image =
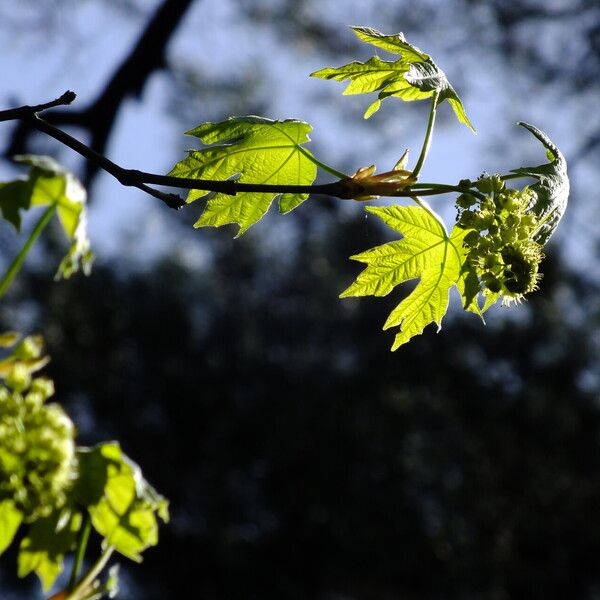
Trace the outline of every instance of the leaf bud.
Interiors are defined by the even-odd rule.
[[[43,339],[39,336],[28,336],[16,347],[14,354],[15,358],[23,360],[30,360],[39,358],[43,351]]]
[[[500,192],[504,187],[504,182],[499,175],[487,176],[482,175],[474,184],[477,189],[482,192],[487,194]]]
[[[75,465],[74,425],[58,404],[44,405],[44,396],[52,391],[51,382],[39,380],[25,396],[15,392],[11,393],[5,388],[0,388],[0,500],[11,497],[29,522],[47,515],[65,503],[67,491],[72,483]]]
[[[39,393],[43,398],[45,400],[54,395],[54,382],[50,379],[46,377],[37,377],[32,380],[29,390],[31,392]]]
[[[464,245],[468,247],[473,248],[478,245],[480,238],[479,232],[472,230],[465,235],[464,240]]]
[[[6,377],[6,384],[14,390],[19,392],[25,389],[29,386],[31,379],[30,371],[24,363],[19,362],[13,365]]]
[[[460,208],[465,209],[469,208],[477,203],[477,198],[472,195],[467,193],[463,193],[458,196],[456,200],[456,205]]]

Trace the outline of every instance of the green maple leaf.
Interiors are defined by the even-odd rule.
[[[567,206],[570,187],[567,171],[567,164],[563,155],[554,143],[550,140],[546,134],[534,126],[523,122],[517,123],[527,129],[544,145],[549,162],[538,166],[515,169],[510,171],[518,175],[535,178],[537,182],[530,187],[537,193],[537,200],[530,210],[540,218],[541,221],[533,239],[543,246],[555,230],[565,211]]]
[[[187,132],[208,145],[216,144],[205,149],[189,152],[188,157],[178,163],[168,175],[199,179],[226,180],[239,175],[239,182],[262,184],[295,185],[310,185],[315,181],[317,169],[311,153],[301,146],[310,140],[308,133],[312,129],[309,124],[296,120],[275,121],[252,116],[234,118],[218,123],[206,123]],[[286,213],[294,209],[307,198],[309,194],[282,194],[254,192],[243,192],[233,196],[220,193],[214,194],[208,201],[205,209],[195,226],[219,226],[231,223],[239,224],[238,237],[266,214],[274,198],[278,197],[280,212]],[[207,195],[203,190],[191,190],[186,201],[190,202]]]
[[[361,40],[391,53],[398,54],[402,57],[395,61],[385,61],[376,56],[363,63],[353,62],[338,68],[325,68],[311,74],[311,76],[340,81],[351,79],[343,94],[359,94],[379,91],[378,97],[367,109],[364,116],[368,118],[379,109],[382,100],[388,97],[397,97],[406,101],[422,100],[431,97],[434,93],[438,94],[436,106],[445,100],[450,103],[458,120],[474,130],[465,112],[461,101],[442,70],[438,67],[431,57],[406,41],[404,34],[386,35],[372,28],[354,27],[353,31]]]
[[[461,269],[465,259],[462,241],[467,232],[456,227],[449,236],[442,223],[432,213],[420,207],[403,207],[396,205],[387,207],[367,207],[367,211],[376,215],[393,229],[404,235],[402,239],[381,245],[351,257],[367,265],[353,284],[342,293],[340,297],[357,296],[384,296],[390,293],[394,287],[403,282],[418,278],[419,282],[415,288],[390,314],[383,328],[400,327],[392,347],[393,351],[421,333],[428,324],[436,323],[439,330],[448,306],[450,288],[458,283],[461,277]]]

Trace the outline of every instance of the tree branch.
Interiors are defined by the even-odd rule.
[[[67,91],[57,99],[47,103],[33,106],[26,105],[18,108],[0,111],[0,122],[12,120],[19,120],[28,124],[30,128],[35,129],[52,137],[77,152],[98,168],[102,169],[112,175],[124,185],[134,186],[162,201],[171,208],[178,209],[185,205],[185,201],[178,195],[165,193],[148,186],[142,181],[135,181],[127,175],[127,170],[122,168],[88,146],[61,130],[40,118],[37,113],[52,107],[71,104],[77,95],[71,91]]]
[[[100,154],[104,153],[115,118],[122,103],[128,97],[139,97],[148,78],[156,70],[165,67],[165,53],[167,45],[185,13],[194,0],[164,0],[151,18],[131,51],[118,67],[98,96],[88,107],[78,111],[54,111],[48,115],[48,120],[55,125],[71,125],[83,127],[90,133],[90,147]],[[18,154],[26,153],[28,140],[33,129],[30,120],[21,120],[19,124],[13,131],[10,142],[4,153],[8,157]],[[99,166],[91,160],[86,166],[85,183],[89,185]]]
[[[38,113],[51,107],[69,104],[76,98],[75,92],[67,91],[60,97],[48,103],[32,106],[26,105],[21,107],[0,111],[0,122],[18,119],[27,122],[29,126],[55,139],[84,157],[97,168],[102,169],[117,179],[122,185],[136,187],[159,199],[171,208],[178,209],[187,204],[179,195],[162,192],[146,184],[151,184],[221,193],[229,195],[246,192],[254,192],[280,194],[291,193],[327,195],[344,199],[354,199],[359,200],[373,193],[373,187],[353,177],[343,178],[333,183],[310,185],[287,185],[242,183],[232,180],[210,180],[176,177],[123,168],[93,149],[57,127],[42,119]],[[471,192],[468,188],[442,184],[421,184],[412,189],[395,181],[386,182],[378,180],[376,195],[403,197],[430,196],[454,192]]]
[[[0,122],[4,121],[22,119],[51,108],[58,106],[71,104],[76,99],[76,95],[73,91],[68,90],[58,98],[52,101],[46,103],[33,106],[26,105],[21,107],[0,111]]]

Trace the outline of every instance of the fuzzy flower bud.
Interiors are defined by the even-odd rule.
[[[539,264],[543,258],[542,247],[532,239],[539,225],[538,217],[528,211],[535,202],[536,194],[528,189],[518,190],[507,188],[500,176],[482,177],[474,184],[477,189],[486,194],[486,198],[468,203],[462,194],[457,201],[458,216],[457,225],[462,228],[470,230],[464,238],[464,246],[467,250],[467,264],[476,274],[488,293],[501,294],[508,300],[520,301],[524,295],[536,289],[541,276],[538,272]]]
[[[52,381],[37,377],[25,394],[0,386],[0,499],[12,498],[27,520],[31,521],[49,514],[65,502],[67,492],[72,482],[75,460],[74,425],[58,404],[45,405],[44,401],[53,391]]]

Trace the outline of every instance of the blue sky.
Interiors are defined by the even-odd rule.
[[[391,34],[401,28],[388,25],[398,17],[395,2],[323,1],[302,3],[299,15],[318,19],[344,34],[349,52],[336,60],[322,55],[317,45],[285,38],[269,19],[269,12],[280,3],[274,0],[253,3],[263,8],[264,22],[256,24],[241,17],[238,0],[202,0],[193,5],[169,47],[169,62],[197,72],[200,79],[245,81],[257,79],[248,104],[261,103],[268,118],[299,118],[313,124],[313,149],[323,161],[349,171],[375,162],[380,172],[390,169],[407,146],[416,160],[426,122],[427,105],[390,100],[366,123],[361,116],[370,99],[363,96],[343,97],[343,84],[308,78],[309,73],[324,66],[335,66],[351,59],[366,60],[374,51],[354,38],[348,25],[370,25]],[[474,29],[489,20],[484,6],[468,19],[456,9],[460,2],[421,2],[413,18],[427,19],[429,29],[414,31],[404,28],[407,39],[435,57],[462,98],[477,135],[455,121],[448,105],[441,106],[433,144],[421,178],[428,181],[455,182],[462,178],[542,162],[544,155],[537,142],[513,124],[520,118],[546,130],[568,157],[580,142],[575,126],[594,99],[583,96],[567,99],[565,86],[550,84],[542,87],[532,81],[526,65],[507,61],[497,52],[496,37],[491,20],[485,36]],[[133,43],[158,1],[142,0],[132,3],[64,0],[54,3],[22,0],[16,13],[14,5],[0,9],[0,42],[4,48],[2,104],[35,103],[51,99],[69,88],[77,91],[79,104],[88,104]],[[107,153],[111,159],[124,166],[165,174],[195,141],[180,133],[206,120],[227,118],[227,102],[222,108],[217,98],[193,98],[185,116],[198,115],[192,123],[173,113],[173,79],[163,71],[152,75],[140,100],[127,101],[120,112]],[[191,261],[202,260],[195,243],[193,249],[172,227],[160,203],[134,189],[125,189],[108,175],[100,175],[93,191],[95,199],[90,216],[90,235],[100,261],[114,259],[126,248],[135,265],[135,256],[155,256],[175,248]],[[578,264],[590,253],[595,232],[590,227],[589,208],[572,205],[556,239],[566,239],[569,229],[584,233],[569,242],[569,252]],[[252,229],[248,235],[281,237],[276,229],[294,227],[272,215]],[[552,22],[539,39],[551,55],[555,51],[567,24]],[[49,139],[40,148],[76,169],[80,159]],[[595,181],[595,170],[583,162],[575,172],[576,190]],[[455,215],[451,196],[432,201],[449,220]],[[0,175],[6,178],[13,172],[8,164],[0,162]],[[191,208],[182,218],[192,224],[198,211]],[[10,126],[3,123],[0,138],[5,140]],[[244,101],[236,105],[244,115]],[[361,210],[355,203],[346,210]]]

